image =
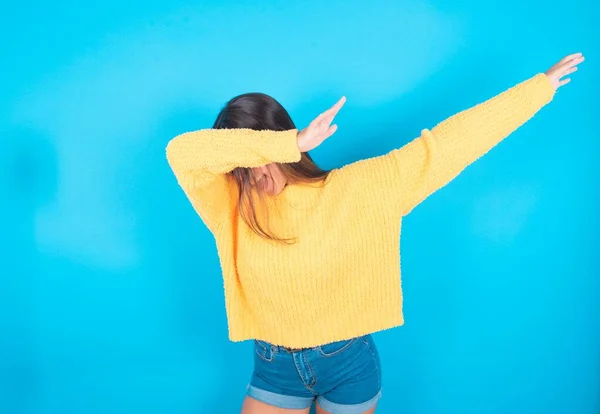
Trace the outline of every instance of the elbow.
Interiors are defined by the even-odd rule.
[[[174,170],[175,170],[176,160],[176,156],[178,144],[178,139],[179,138],[175,137],[168,142],[165,148],[165,156],[168,163],[170,167]]]
[[[165,148],[165,155],[166,159],[170,166],[171,164],[172,166],[173,152],[173,147],[172,140],[168,142]]]

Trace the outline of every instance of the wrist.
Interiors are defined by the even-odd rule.
[[[297,142],[298,150],[301,152],[305,152],[305,149],[303,144],[305,140],[305,130],[299,130],[297,134]]]

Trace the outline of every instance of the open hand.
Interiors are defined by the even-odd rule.
[[[555,90],[564,85],[570,82],[570,78],[561,79],[564,77],[576,71],[577,71],[577,65],[583,62],[585,59],[582,53],[575,53],[565,57],[553,66],[547,71],[545,73],[551,82]]]
[[[301,152],[306,152],[315,148],[332,135],[337,129],[337,125],[332,123],[333,119],[337,114],[347,99],[343,96],[337,103],[314,119],[307,127],[298,133],[298,147]]]

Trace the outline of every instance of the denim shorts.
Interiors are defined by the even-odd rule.
[[[378,401],[381,396],[381,369],[379,356],[371,334],[360,337],[306,349],[291,349],[256,340],[254,342],[254,371],[247,392],[248,396],[270,405],[287,409],[304,409],[310,407],[315,400],[324,410],[336,414],[359,414],[372,408]]]

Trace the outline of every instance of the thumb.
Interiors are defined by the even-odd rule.
[[[328,129],[326,134],[326,138],[328,138],[336,132],[338,127],[337,124],[332,124]]]

